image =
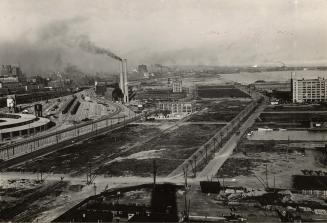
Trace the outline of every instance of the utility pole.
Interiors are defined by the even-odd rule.
[[[153,180],[154,180],[153,185],[154,191],[156,186],[156,181],[157,169],[156,160],[153,160]]]
[[[286,152],[287,154],[286,153],[287,166],[289,162],[288,154],[288,150],[290,145],[290,137],[288,136],[287,150]]]
[[[275,178],[275,174],[274,177],[274,191],[276,191]]]
[[[186,167],[184,168],[183,168],[184,182],[185,188],[186,190],[188,186],[187,177],[188,177],[187,174],[188,171],[188,167]]]
[[[94,186],[94,195],[96,195],[96,191],[97,187],[95,183],[94,184],[93,188]]]
[[[197,166],[196,165],[196,157],[194,157],[194,177],[196,177]]]
[[[183,205],[185,205],[184,216],[186,219],[188,223],[189,221],[189,211],[190,203],[190,199],[187,199],[188,186],[187,181],[187,176],[188,168],[186,167],[187,168],[183,168],[184,178],[185,181],[184,184],[185,191],[184,196],[184,200],[185,204]]]
[[[205,159],[206,165],[208,162],[208,150],[207,152],[208,148],[208,144],[206,144],[205,147]]]
[[[269,188],[268,177],[268,169],[267,164],[265,165],[266,169],[266,180],[267,188]]]
[[[216,147],[216,143],[217,139],[215,138],[213,138],[213,150],[215,154]]]
[[[87,180],[86,184],[88,185],[92,183],[92,173],[91,164],[89,164],[89,170],[87,174]]]

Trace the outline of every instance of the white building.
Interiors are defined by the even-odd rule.
[[[194,104],[191,102],[185,102],[177,101],[175,102],[159,102],[158,107],[161,110],[167,110],[171,112],[171,114],[182,113],[188,113],[188,114],[193,112],[194,108]]]
[[[316,79],[305,79],[293,80],[292,83],[292,94],[293,102],[295,103],[316,102],[326,101],[327,99],[327,79],[321,78],[320,77]]]
[[[178,93],[183,92],[182,84],[182,80],[178,78],[176,79],[174,79],[172,83],[172,88],[174,93],[178,92],[180,92]]]

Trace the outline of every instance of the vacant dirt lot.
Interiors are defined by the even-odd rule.
[[[325,167],[322,160],[320,159],[321,155],[318,150],[301,148],[298,144],[291,142],[288,146],[288,143],[275,141],[248,141],[246,140],[240,144],[231,157],[224,164],[217,174],[218,177],[231,178],[235,179],[233,184],[240,186],[258,188],[263,188],[263,185],[256,177],[263,179],[264,183],[267,184],[266,175],[267,172],[268,185],[273,187],[274,183],[276,187],[288,188],[292,188],[292,175],[297,174],[302,174],[301,170],[306,169],[323,170]]]
[[[208,85],[201,85],[203,86],[198,86],[198,96],[202,98],[250,98],[250,96],[242,91],[238,89],[233,86],[229,85],[216,85],[212,86]]]
[[[179,165],[204,143],[218,131],[223,125],[213,125],[191,124],[183,125],[172,131],[155,138],[152,140],[144,144],[139,146],[115,160],[111,161],[99,169],[98,172],[112,176],[129,175],[151,176],[153,169],[153,163],[154,159],[158,168],[158,175],[167,175]]]
[[[206,109],[203,111],[193,115],[188,121],[190,122],[209,121],[213,121],[211,122],[218,121],[230,121],[241,111],[250,103],[250,100],[243,101],[237,100],[226,100],[216,101],[205,100],[198,102],[198,106],[202,109]]]
[[[17,166],[10,168],[9,171],[45,172],[56,173],[83,174],[88,171],[89,165],[96,166],[111,160],[111,156],[118,152],[124,151],[138,142],[159,133],[160,131],[159,127],[148,125],[128,125],[127,127],[115,131],[104,136],[99,137],[79,145],[75,145],[71,147],[31,160]]]
[[[269,111],[326,111],[327,109],[327,105],[325,104],[300,105],[286,104],[285,105],[281,105],[269,106],[264,110],[268,112]]]

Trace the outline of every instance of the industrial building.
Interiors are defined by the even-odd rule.
[[[171,89],[172,87],[172,91],[175,93],[178,93],[183,92],[182,80],[179,76],[178,78],[168,78],[168,85]]]
[[[142,64],[140,65],[138,65],[137,72],[145,78],[149,78],[149,73],[146,65]]]
[[[143,100],[150,100],[148,99],[157,100],[176,100],[184,98],[187,96],[187,92],[186,91],[180,92],[175,92],[175,93],[170,89],[146,89],[142,91],[137,93],[136,95],[136,99]]]
[[[21,69],[17,66],[6,65],[2,65],[1,67],[0,74],[0,86],[1,92],[16,92],[24,90],[23,85],[26,81],[26,79],[24,75],[22,73]]]
[[[12,138],[32,135],[38,132],[47,130],[50,125],[50,120],[44,118],[29,114],[14,114],[0,113],[0,142],[7,140],[11,140]]]
[[[178,78],[179,79],[174,79],[172,83],[172,88],[174,93],[178,92],[180,92],[178,93],[183,92],[182,84],[182,80]]]
[[[53,222],[178,222],[179,218],[177,210],[176,194],[182,187],[178,185],[168,184],[144,184],[140,185],[114,189],[115,190],[107,190],[97,195],[92,196],[84,200],[54,220]]]
[[[0,72],[1,78],[0,76],[0,81],[4,81],[2,80],[9,78],[13,78],[17,79],[16,81],[23,83],[27,82],[26,81],[26,77],[23,75],[22,71],[19,66],[15,65],[2,65],[1,68]]]
[[[294,103],[299,103],[318,102],[322,102],[327,100],[327,80],[323,78],[318,77],[317,79],[306,79],[292,80],[292,99]]]
[[[270,92],[273,91],[291,91],[291,81],[256,81],[256,82],[250,85],[251,86],[252,86],[257,90]]]
[[[165,102],[159,102],[158,105],[159,110],[167,110],[171,112],[171,114],[174,114],[179,113],[177,114],[184,113],[192,113],[194,109],[194,104],[191,102],[175,101],[171,102],[167,101]]]

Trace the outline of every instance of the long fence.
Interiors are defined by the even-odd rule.
[[[100,119],[77,125],[58,131],[50,133],[45,135],[32,137],[28,139],[21,142],[14,143],[0,148],[0,162],[8,160],[25,155],[29,153],[33,152],[65,142],[71,142],[68,144],[72,144],[78,141],[84,140],[86,139],[125,125],[129,123],[133,122],[143,117],[145,115],[143,114],[134,115],[131,117],[104,117]]]
[[[193,171],[195,176],[197,170],[197,166],[198,166],[204,161],[208,161],[209,157],[214,153],[220,151],[216,148],[221,148],[224,140],[228,138],[229,134],[233,133],[234,129],[238,127],[241,123],[258,105],[258,103],[261,99],[253,101],[248,105],[235,117],[226,125],[222,128],[211,138],[197,150],[167,177],[173,177],[180,174],[184,171]]]

